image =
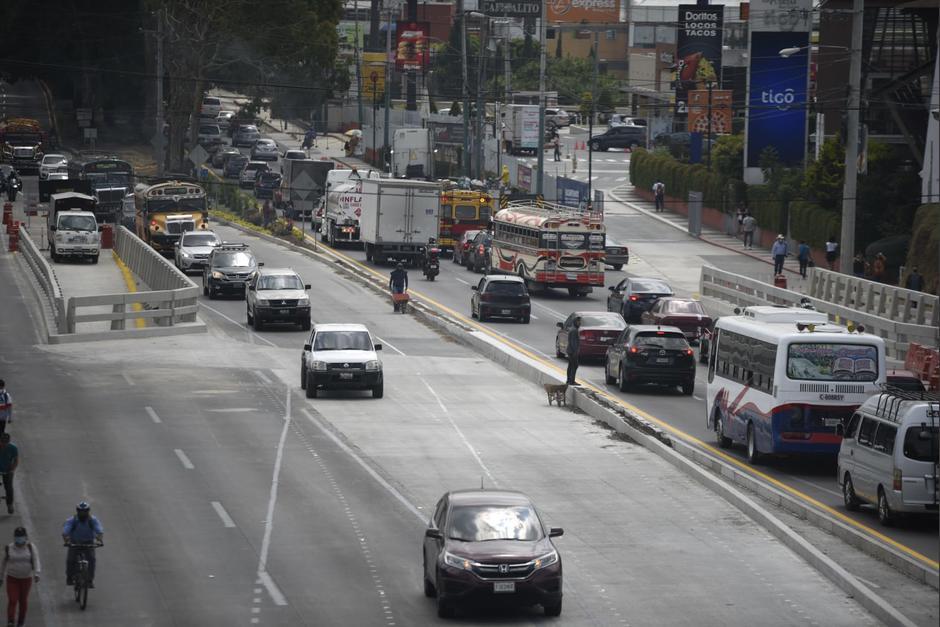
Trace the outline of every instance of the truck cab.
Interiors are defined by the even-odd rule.
[[[50,249],[50,256],[54,262],[59,262],[66,258],[90,259],[92,263],[97,263],[100,252],[100,240],[99,227],[94,211],[96,200],[93,196],[71,192],[59,194],[53,194],[50,198],[50,208],[47,218],[47,233]]]

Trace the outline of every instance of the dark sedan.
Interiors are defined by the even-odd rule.
[[[476,272],[485,272],[489,262],[490,251],[492,240],[492,235],[487,231],[480,231],[471,243],[465,254],[465,267],[469,270]]]
[[[241,152],[236,148],[228,146],[222,146],[211,155],[211,165],[216,168],[223,168],[227,161],[235,155],[241,155]]]
[[[648,383],[681,387],[683,394],[692,395],[694,389],[696,365],[692,348],[688,344],[682,331],[675,327],[665,327],[645,325],[631,325],[624,330],[607,352],[605,363],[605,381],[609,384],[616,383],[621,391],[627,392],[633,384]]]
[[[605,151],[611,148],[628,148],[632,150],[638,147],[644,147],[646,144],[646,127],[638,126],[620,126],[610,128],[602,134],[592,137],[589,142],[592,151]]]
[[[605,243],[605,254],[604,263],[616,270],[621,270],[623,266],[629,264],[629,250],[627,246],[613,242],[609,240]]]
[[[596,358],[605,356],[608,348],[627,326],[619,313],[607,312],[586,311],[572,313],[565,321],[557,323],[558,329],[555,342],[556,357],[566,357],[568,353],[568,334],[573,326],[575,317],[581,317],[579,353],[580,358]]]
[[[513,318],[527,325],[530,320],[531,304],[524,280],[520,277],[509,275],[489,275],[483,277],[476,286],[472,286],[471,307],[471,317],[477,317],[482,323],[490,318]]]
[[[512,491],[465,490],[446,493],[438,502],[425,534],[423,546],[423,577],[425,596],[436,597],[438,616],[444,618],[453,617],[459,605],[477,605],[480,601],[502,602],[522,606],[541,605],[547,616],[560,616],[562,608],[562,561],[551,539],[563,535],[563,529],[545,527],[530,499],[521,493]]]
[[[248,157],[243,155],[232,155],[226,159],[223,168],[223,176],[226,178],[237,178],[242,170],[249,161]]]
[[[469,248],[473,240],[480,231],[478,230],[468,230],[461,234],[460,238],[455,246],[452,259],[454,263],[461,265],[466,265]]]
[[[698,345],[700,340],[713,327],[713,319],[706,313],[700,301],[684,298],[666,297],[656,300],[648,310],[642,313],[641,320],[642,324],[675,326],[681,329],[692,346]]]
[[[660,279],[628,277],[608,289],[612,292],[608,295],[607,306],[607,311],[619,312],[627,323],[639,323],[643,312],[649,309],[656,300],[663,297],[673,296],[674,292],[668,284]]]
[[[265,171],[256,176],[254,192],[256,198],[261,199],[274,199],[274,192],[280,188],[282,181],[282,175],[276,172]]]

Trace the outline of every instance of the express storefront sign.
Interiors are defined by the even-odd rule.
[[[582,22],[593,23],[610,23],[619,21],[620,9],[620,0],[548,0],[548,20],[554,22],[578,23]]]

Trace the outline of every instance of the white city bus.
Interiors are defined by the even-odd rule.
[[[589,294],[594,286],[603,287],[605,278],[603,260],[605,256],[605,226],[601,215],[547,202],[513,201],[493,216],[489,271],[518,274],[532,287],[566,287],[572,296]]]
[[[748,461],[755,464],[763,454],[837,454],[842,438],[842,427],[858,406],[882,388],[886,378],[884,341],[879,337],[829,323],[825,314],[804,309],[769,306],[747,307],[740,315],[720,318],[716,323],[709,361],[706,406],[707,427],[715,431],[718,444],[722,449],[738,442],[746,445]]]

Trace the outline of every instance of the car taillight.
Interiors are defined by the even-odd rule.
[[[694,354],[692,349],[691,348],[685,350],[685,354],[688,356],[692,356]]]
[[[486,302],[493,300],[493,298],[491,294],[486,293],[482,293],[480,296],[480,300]]]
[[[483,245],[479,245],[478,248],[478,254],[482,255],[484,252],[484,247]]]
[[[469,242],[464,242],[462,247],[464,251],[467,251],[469,248]]]
[[[638,296],[636,295],[631,295],[629,298],[629,300],[633,301],[637,301],[638,300]]]
[[[634,354],[638,353],[638,349],[636,346],[632,346],[629,351],[630,353],[634,353]]]
[[[898,468],[894,468],[893,475],[893,490],[898,491],[902,491],[902,481],[903,477],[902,470]]]

